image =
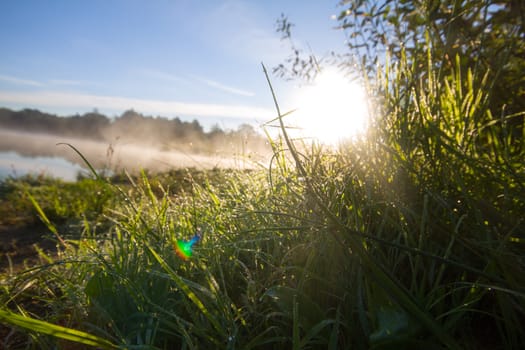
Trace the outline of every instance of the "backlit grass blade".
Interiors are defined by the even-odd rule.
[[[69,143],[58,143],[55,145],[64,145],[68,146],[76,152],[82,159],[89,168],[90,170],[97,180],[103,180],[91,164],[79,150],[75,147]]]
[[[204,304],[199,298],[190,288],[183,280],[166,262],[153,248],[147,245],[147,249],[175,283],[184,293],[197,307],[202,313],[210,322],[219,334],[223,333],[224,331],[219,323],[213,316],[209,311]]]
[[[67,247],[67,244],[58,232],[55,226],[53,225],[44,212],[41,207],[32,195],[28,193],[26,193],[29,199],[38,213],[41,219],[47,227],[55,236],[62,246],[65,248]]]
[[[30,331],[48,335],[82,344],[105,349],[116,349],[120,348],[107,340],[82,331],[57,325],[47,322],[24,316],[5,310],[0,310],[0,321],[3,323],[7,323]]]
[[[312,193],[317,204],[322,211],[331,222],[342,232],[346,232],[347,246],[353,253],[360,257],[364,267],[371,275],[376,282],[387,293],[417,320],[429,330],[444,344],[453,349],[459,349],[460,347],[452,337],[444,331],[440,325],[424,310],[416,304],[412,296],[404,289],[377,263],[364,246],[362,241],[355,235],[347,230],[346,226],[331,211],[329,207],[324,204],[330,202],[325,199],[323,195],[317,191],[314,185],[311,181],[300,156],[293,143],[289,138],[281,116],[279,105],[266,69],[263,64],[263,70],[267,80],[281,125],[282,132],[290,152],[296,164],[298,172],[304,178],[307,189]],[[346,246],[341,239],[336,233],[331,231],[334,238],[341,245]]]

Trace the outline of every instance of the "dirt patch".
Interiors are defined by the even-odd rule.
[[[56,252],[56,243],[50,239],[50,234],[46,227],[42,225],[12,225],[8,226],[4,225],[0,225],[0,273],[9,271],[11,268],[14,272],[28,266],[32,266],[39,262],[38,254],[35,245],[47,252],[53,253]]]

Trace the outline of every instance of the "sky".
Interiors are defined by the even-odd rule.
[[[64,116],[96,110],[109,116],[117,116],[130,109],[148,115],[180,118],[184,120],[196,119],[206,128],[216,125],[232,129],[242,123],[261,124],[276,117],[274,105],[261,65],[262,61],[270,70],[291,55],[289,43],[280,39],[280,34],[275,31],[276,21],[283,13],[294,23],[293,34],[295,43],[304,48],[309,47],[315,55],[321,56],[332,50],[344,50],[344,33],[334,29],[337,23],[332,16],[339,13],[338,1],[304,0],[207,0],[96,0],[84,1],[62,0],[2,0],[0,6],[0,106],[15,109],[34,108]],[[283,108],[294,108],[287,105],[298,84],[286,81],[272,75],[272,83]]]

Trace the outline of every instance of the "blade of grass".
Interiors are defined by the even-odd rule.
[[[103,180],[91,164],[84,156],[79,150],[72,145],[68,143],[58,143],[55,145],[65,145],[69,147],[75,151],[82,159],[89,168],[90,170],[97,180]]]
[[[57,230],[55,226],[53,225],[44,212],[41,207],[32,195],[28,192],[26,194],[33,205],[37,211],[41,219],[49,230],[55,235],[57,239],[64,248],[68,247],[67,243],[64,240],[60,235]]]
[[[107,349],[117,349],[119,347],[107,340],[82,331],[61,326],[56,325],[51,323],[20,315],[6,310],[0,310],[0,321],[6,323],[31,331],[75,342],[80,344]]]
[[[147,244],[146,247],[150,253],[161,266],[168,274],[176,284],[185,294],[197,307],[202,313],[210,322],[219,334],[223,334],[224,330],[219,323],[213,316],[209,311],[204,304],[192,290],[189,287],[183,280],[166,262],[152,247]]]
[[[392,297],[409,313],[429,330],[444,344],[453,349],[458,349],[460,348],[456,341],[442,329],[442,327],[424,310],[414,301],[412,296],[394,280],[393,276],[386,271],[369,254],[362,241],[337,218],[324,203],[322,195],[313,186],[301,161],[299,154],[296,150],[286,131],[282,118],[278,102],[265,66],[263,65],[263,69],[272,94],[273,99],[279,119],[284,138],[298,168],[299,174],[305,178],[305,183],[314,196],[319,207],[331,222],[338,228],[341,233],[345,231],[349,249],[348,254],[353,253],[360,257],[363,265],[386,293]],[[346,247],[334,231],[330,231],[338,243]]]
[[[300,339],[299,318],[299,307],[298,303],[296,299],[296,294],[295,296],[294,294],[292,304],[293,302],[293,312],[292,310],[293,317],[293,321],[292,342],[292,346],[293,350],[298,350],[301,348]]]

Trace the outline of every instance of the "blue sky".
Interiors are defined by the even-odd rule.
[[[17,109],[34,108],[61,115],[90,112],[95,108],[111,117],[131,108],[144,114],[171,117],[178,116],[187,120],[198,119],[206,128],[218,123],[220,127],[231,128],[242,122],[264,122],[275,117],[272,100],[260,63],[264,62],[269,69],[282,62],[291,52],[287,43],[280,40],[280,35],[275,32],[275,22],[282,12],[294,23],[294,37],[297,45],[309,45],[315,54],[321,56],[331,50],[344,51],[344,34],[333,29],[337,23],[331,17],[339,12],[338,1],[250,1],[130,0],[50,1],[38,0],[0,1],[0,106]],[[286,109],[288,99],[294,92],[294,85],[272,77],[281,103]]]

